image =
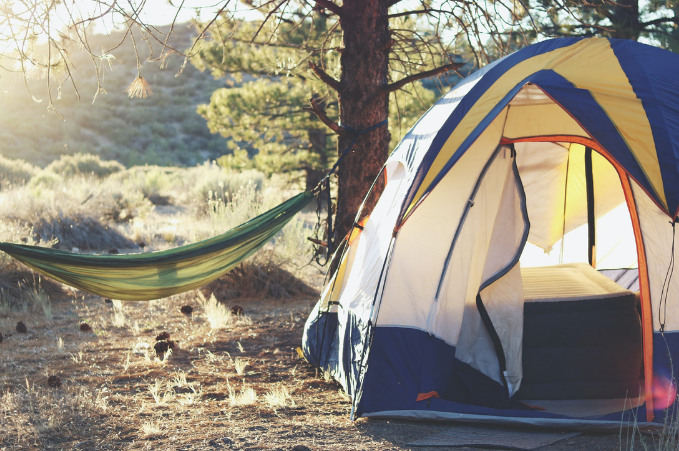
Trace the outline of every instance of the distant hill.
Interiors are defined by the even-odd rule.
[[[205,120],[196,113],[196,106],[201,103],[207,103],[213,91],[224,86],[225,80],[214,80],[208,72],[202,73],[188,63],[180,77],[175,76],[184,59],[177,55],[170,56],[164,68],[153,62],[145,62],[141,73],[150,83],[153,94],[145,99],[130,99],[123,91],[136,78],[136,59],[129,38],[123,46],[111,52],[115,57],[112,70],[106,68],[101,75],[106,93],[100,94],[93,104],[92,99],[96,90],[96,73],[89,57],[82,52],[73,55],[76,85],[81,97],[79,102],[70,81],[63,86],[60,100],[56,100],[56,82],[52,82],[56,108],[64,120],[47,110],[46,80],[34,80],[29,83],[32,94],[43,102],[38,103],[32,100],[20,75],[0,71],[0,154],[10,158],[21,158],[43,167],[63,154],[88,153],[98,154],[105,159],[114,159],[127,166],[147,163],[176,166],[193,165],[209,158],[214,159],[228,152],[224,138],[209,133]],[[172,45],[182,51],[189,47],[195,31],[185,25],[176,27]],[[97,35],[91,40],[92,48],[100,48],[106,43],[115,42],[116,36]],[[146,58],[147,47],[137,36],[141,57]]]

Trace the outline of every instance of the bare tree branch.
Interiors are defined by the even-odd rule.
[[[342,8],[331,0],[314,0],[317,5],[330,11],[339,16],[341,16],[342,10]]]
[[[464,66],[464,63],[453,63],[444,65],[434,69],[422,72],[408,76],[400,80],[387,85],[383,87],[383,91],[388,92],[392,92],[397,90],[409,83],[422,79],[427,78],[446,72],[450,71],[454,71]]]
[[[314,63],[310,61],[309,63],[309,67],[323,82],[336,91],[340,93],[341,87],[340,82],[335,79],[328,74],[321,68]]]
[[[311,98],[310,103],[311,107],[304,107],[303,110],[308,111],[313,113],[327,126],[334,132],[339,135],[344,134],[344,129],[326,115],[322,108],[318,104],[316,99]]]
[[[679,17],[675,16],[676,17],[668,17],[660,18],[646,22],[641,22],[640,25],[645,28],[646,27],[670,22],[675,24],[679,24]]]
[[[101,14],[97,16],[84,19],[71,25],[71,27],[76,27],[87,22],[91,22],[104,17],[110,13],[116,6],[116,1],[114,0],[107,10]]]
[[[451,12],[438,9],[426,8],[421,10],[413,10],[396,13],[390,14],[386,17],[390,18],[394,18],[413,15],[418,14],[430,14],[434,13],[439,14],[448,14]]]

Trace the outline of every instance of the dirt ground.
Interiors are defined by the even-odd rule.
[[[326,379],[298,355],[303,326],[314,300],[238,301],[246,313],[224,330],[211,330],[195,293],[147,303],[125,303],[122,311],[98,297],[86,297],[76,293],[69,299],[52,304],[52,321],[47,321],[43,312],[9,313],[0,315],[0,330],[5,338],[0,344],[0,450],[231,450],[338,450],[434,450],[443,448],[410,448],[406,443],[456,426],[450,424],[360,419],[354,422],[349,420],[350,402],[335,382]],[[624,450],[617,433],[606,435],[582,435],[541,449],[545,451],[582,450]],[[167,331],[176,349],[162,361],[155,357],[156,335]],[[182,305],[191,305],[195,310],[190,318],[179,312]],[[25,334],[16,332],[16,322],[23,321],[29,331]],[[81,321],[90,325],[93,330],[80,332]]]

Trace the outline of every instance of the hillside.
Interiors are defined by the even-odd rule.
[[[136,78],[136,63],[132,45],[129,38],[124,45],[111,52],[115,58],[110,69],[106,67],[101,74],[105,91],[92,103],[97,88],[95,69],[85,52],[73,53],[75,83],[81,97],[79,102],[71,83],[67,82],[62,88],[61,99],[57,100],[56,82],[52,81],[54,103],[63,120],[48,110],[45,79],[31,81],[29,94],[21,75],[4,72],[0,74],[0,140],[3,144],[0,153],[8,158],[21,158],[43,167],[63,154],[86,153],[98,154],[105,159],[114,159],[128,166],[146,163],[164,165],[193,165],[209,158],[214,159],[227,152],[225,138],[210,134],[205,122],[196,112],[196,105],[206,103],[214,90],[224,85],[224,80],[214,80],[209,73],[202,73],[188,63],[181,76],[175,76],[184,59],[176,54],[168,57],[166,66],[161,69],[158,63],[145,62],[141,73],[150,83],[153,95],[143,99],[130,99],[123,91]],[[186,26],[177,26],[172,44],[178,49],[183,50],[189,47],[194,30]],[[116,36],[97,35],[91,42],[94,49],[115,41]],[[148,50],[140,45],[140,53],[143,61]],[[42,102],[32,100],[31,94]]]

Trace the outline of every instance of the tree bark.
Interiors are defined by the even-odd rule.
[[[327,172],[326,168],[328,160],[327,135],[327,131],[323,129],[311,129],[308,133],[308,137],[310,145],[310,151],[318,155],[319,157],[319,167],[312,167],[310,166],[305,168],[306,176],[306,190],[309,191],[314,189],[325,175]]]
[[[364,130],[388,118],[389,98],[384,88],[388,83],[389,44],[391,38],[388,23],[387,11],[389,2],[385,0],[344,0],[340,19],[343,32],[344,47],[341,58],[341,76],[338,92],[341,124],[358,131]],[[351,150],[340,163],[336,221],[334,240],[337,244],[352,229],[355,216],[368,191],[389,155],[390,134],[386,125],[360,136]],[[383,188],[383,182],[379,181],[365,206],[362,217],[371,212]],[[341,133],[338,140],[338,152],[342,153],[356,136],[351,133]]]
[[[612,9],[612,13],[610,17],[613,27],[613,31],[611,37],[621,39],[627,39],[638,40],[641,32],[641,24],[640,19],[639,4],[638,0],[617,0]]]

